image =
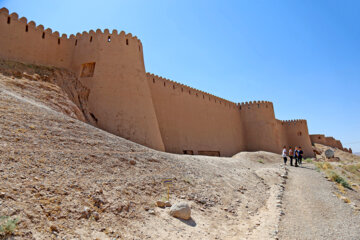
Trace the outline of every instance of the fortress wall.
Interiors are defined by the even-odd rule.
[[[314,134],[310,135],[310,137],[312,144],[316,143],[324,145],[328,144],[326,143],[326,139],[324,135],[320,134]]]
[[[326,143],[326,145],[336,148],[341,149],[343,149],[342,145],[340,141],[335,139],[332,137],[327,137],[325,138],[326,140],[327,145]]]
[[[288,146],[286,147],[291,146],[294,150],[295,146],[301,146],[303,151],[304,151],[304,157],[313,157],[314,155],[311,143],[310,137],[308,132],[307,121],[305,120],[290,120],[288,121],[282,121],[282,123],[286,136],[287,141],[285,145]]]
[[[35,21],[28,22],[26,18],[23,17],[19,19],[18,15],[15,13],[10,14],[6,8],[2,8],[0,11],[0,58],[7,60],[10,60],[40,65],[54,66],[62,68],[68,68],[70,65],[72,55],[71,40],[69,40],[65,34],[61,38],[58,32],[53,33],[51,29],[44,30],[43,25],[36,26]]]
[[[244,124],[245,135],[246,143],[246,149],[249,151],[258,151],[260,150],[274,152],[278,153],[281,149],[279,150],[281,143],[281,134],[279,129],[276,129],[276,123],[273,105],[271,102],[263,101],[255,101],[247,103],[249,102],[239,104],[239,107]]]
[[[221,156],[231,156],[245,149],[244,135],[242,121],[237,105],[232,102],[172,81],[151,74],[147,74],[147,78],[151,91],[163,141],[167,152],[178,153],[184,153],[187,149],[189,153],[198,154],[214,154],[218,151]]]
[[[276,125],[275,123],[277,139],[279,139],[278,142],[278,151],[275,153],[281,153],[284,145],[285,146],[287,147],[292,146],[288,144],[287,133],[283,125],[283,121],[276,119]]]
[[[110,33],[107,29],[102,32],[101,30],[86,32],[77,35],[74,44],[73,58],[71,64],[71,69],[78,74],[80,82],[90,89],[90,94],[88,100],[89,108],[97,126],[105,130],[140,144],[159,150],[164,150],[164,146],[162,140],[151,96],[150,89],[147,83],[143,58],[142,44],[137,38],[123,32],[119,34],[115,30]]]
[[[319,134],[311,134],[310,137],[312,144],[316,143],[328,146],[339,149],[344,150],[343,146],[340,140],[337,140],[332,137],[326,137],[325,135]]]

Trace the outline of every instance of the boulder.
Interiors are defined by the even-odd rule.
[[[325,152],[325,156],[329,159],[334,157],[334,151],[330,149],[327,149]]]
[[[322,153],[321,149],[314,147],[313,146],[313,150],[316,155],[321,155]]]
[[[170,208],[170,214],[171,216],[186,220],[190,219],[191,217],[191,210],[189,204],[185,203],[186,202],[183,202],[175,204]]]

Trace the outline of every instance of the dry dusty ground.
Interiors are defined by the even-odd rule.
[[[359,233],[355,226],[360,226],[359,215],[347,204],[333,195],[332,190],[335,185],[329,182],[317,171],[305,168],[283,168],[280,155],[264,152],[248,153],[244,152],[230,158],[176,155],[155,151],[100,130],[79,120],[87,119],[84,109],[72,103],[72,90],[64,91],[51,82],[43,82],[30,77],[26,80],[20,72],[18,78],[0,75],[0,215],[20,220],[11,238],[18,239],[277,239],[340,239],[359,239]],[[154,207],[155,201],[166,197],[166,190],[162,184],[162,178],[173,178],[170,199],[171,203],[186,201],[192,206],[192,220],[183,221],[169,216],[168,210]],[[62,100],[60,104],[47,98]],[[289,228],[289,226],[301,226],[305,222],[304,227]],[[151,214],[148,208],[154,209],[155,214]],[[86,116],[79,116],[81,112]]]
[[[280,212],[276,205],[276,198],[280,198],[284,179],[280,176],[286,172],[278,163],[279,156],[271,153],[242,153],[233,158],[223,158],[177,155],[158,152],[122,139],[58,112],[54,111],[58,107],[50,102],[45,106],[46,101],[37,101],[36,92],[40,90],[33,85],[29,87],[26,79],[13,79],[0,75],[0,206],[0,215],[19,220],[14,235],[15,239],[219,239],[269,239],[275,236]],[[154,201],[164,198],[166,192],[162,184],[162,178],[173,178],[173,187],[171,191],[171,203],[186,201],[192,206],[192,221],[183,221],[170,217],[167,209],[155,208]],[[150,214],[144,207],[154,208],[156,215]],[[61,92],[55,91],[53,97],[60,98]],[[49,89],[57,87],[48,83],[44,83]],[[83,211],[85,207],[89,208],[89,214]],[[68,103],[63,94],[64,102]]]

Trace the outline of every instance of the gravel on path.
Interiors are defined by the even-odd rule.
[[[289,170],[289,178],[286,187],[283,201],[283,205],[285,214],[281,220],[279,228],[279,239],[340,239],[344,240],[347,239],[351,240],[360,239],[360,214],[354,210],[347,204],[342,201],[334,194],[335,188],[333,183],[328,181],[311,165],[307,164],[306,166],[298,168],[292,167]]]

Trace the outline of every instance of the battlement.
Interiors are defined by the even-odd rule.
[[[147,73],[146,75],[149,82],[149,84],[157,84],[158,86],[169,87],[169,89],[178,90],[182,92],[187,93],[194,96],[204,100],[208,100],[212,102],[217,103],[224,106],[235,109],[237,106],[237,104],[233,102],[227,100],[216,96],[212,94],[196,89],[191,87],[172,80],[164,78],[155,74]]]
[[[247,102],[242,102],[237,104],[237,107],[241,110],[253,109],[262,108],[271,108],[269,109],[273,110],[273,103],[269,101],[251,101]]]
[[[287,123],[287,125],[296,124],[307,124],[307,121],[304,119],[295,119],[293,120],[280,120],[282,124],[282,125],[286,125]]]
[[[126,33],[122,30],[119,34],[117,30],[112,30],[112,32],[108,29],[101,30],[101,29],[87,31],[83,31],[82,33],[71,34],[69,37],[65,34],[60,35],[59,31],[54,31],[50,28],[45,28],[42,24],[38,25],[33,21],[28,22],[27,18],[23,17],[19,19],[19,15],[14,12],[10,14],[8,8],[0,8],[0,16],[6,19],[6,23],[10,26],[14,25],[14,23],[18,23],[24,28],[24,32],[28,32],[35,31],[40,33],[41,39],[57,39],[58,46],[65,42],[71,42],[75,46],[80,45],[78,40],[88,39],[90,43],[95,40],[99,40],[104,42],[108,44],[112,43],[122,43],[129,46],[133,45],[137,46],[140,52],[142,52],[142,44],[140,40],[135,36],[130,33]]]

